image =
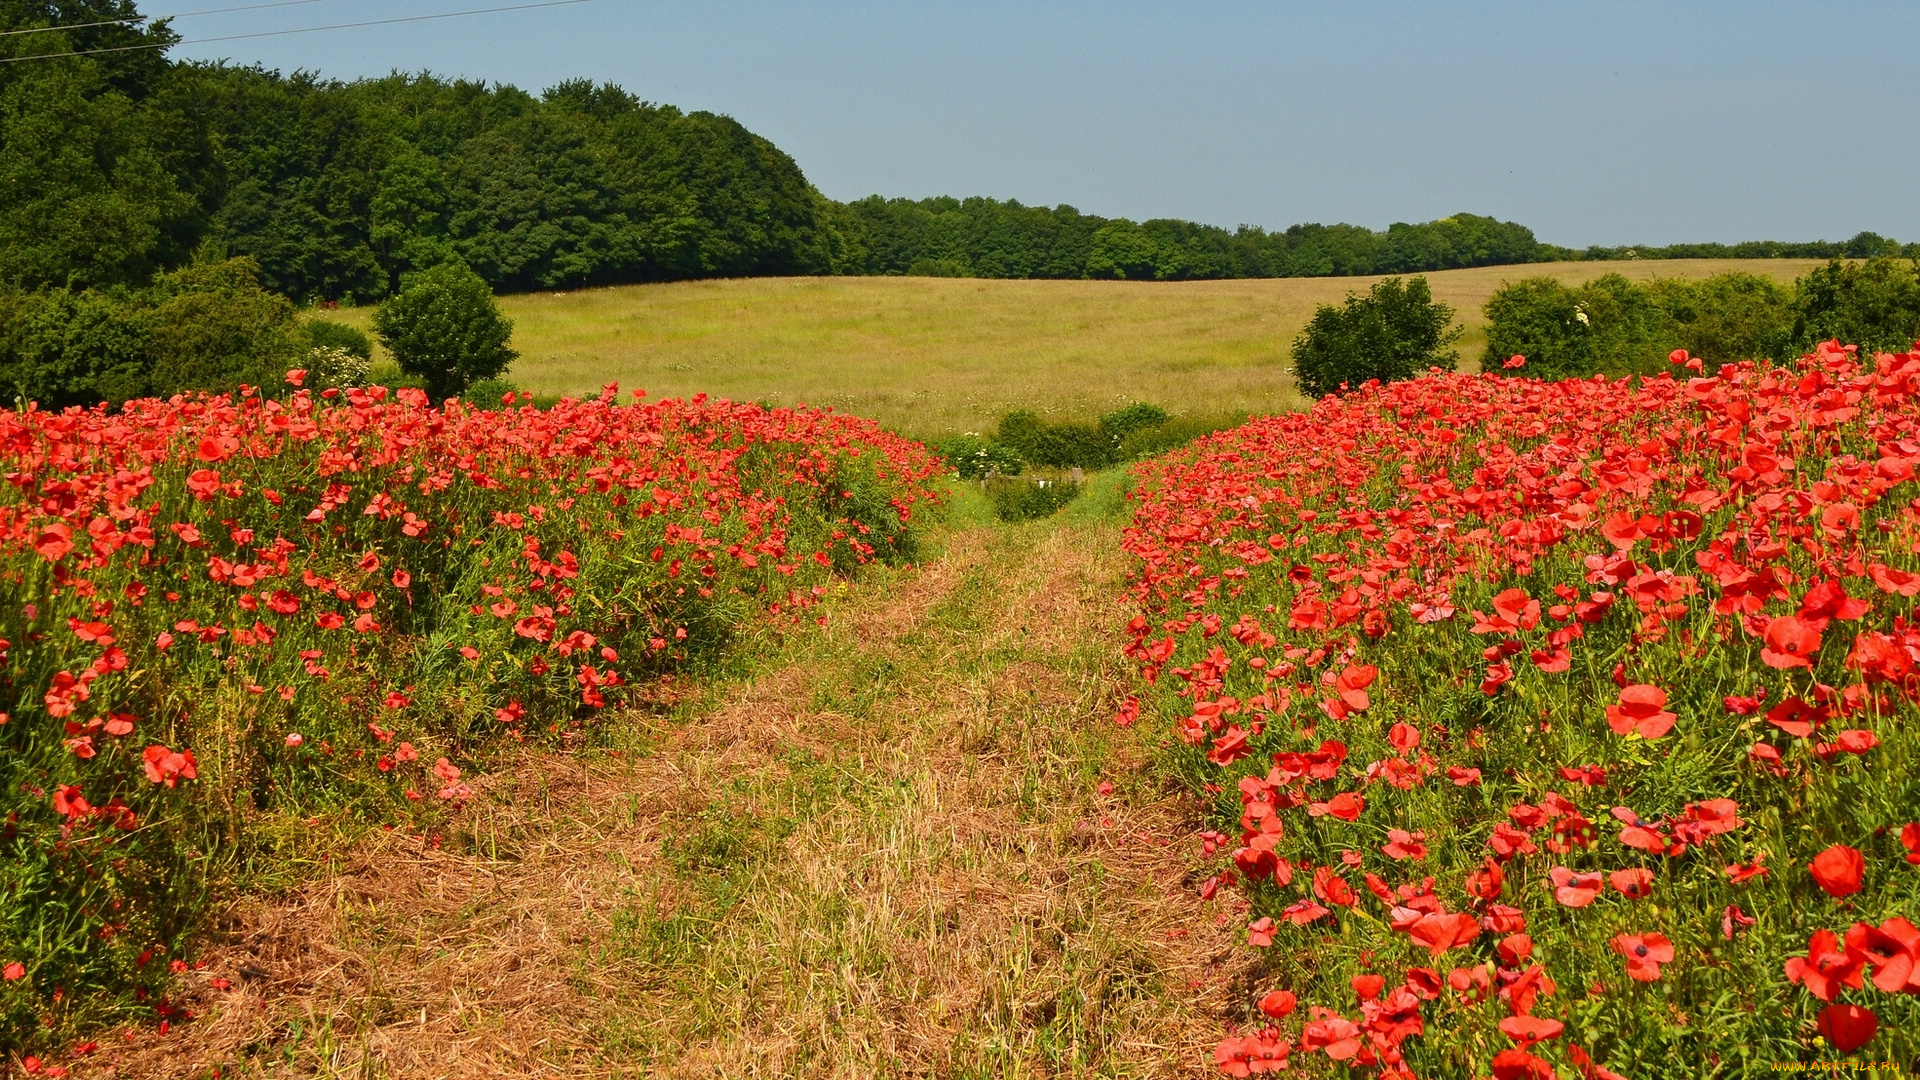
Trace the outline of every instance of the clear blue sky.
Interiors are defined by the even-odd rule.
[[[1366,3],[796,3],[597,0],[574,7],[183,47],[173,55],[309,69],[337,78],[425,70],[540,89],[572,76],[617,83],[644,99],[729,114],[791,154],[816,186],[833,198],[983,194],[1130,218],[1180,217],[1223,225],[1346,221],[1378,227],[1466,210],[1523,222],[1546,241],[1572,245],[1756,239],[1842,239],[1864,230],[1920,241],[1920,92],[1912,87],[1920,3]],[[322,0],[293,8],[180,20],[186,38],[492,6],[513,0]],[[142,0],[149,14],[225,6],[238,0]]]

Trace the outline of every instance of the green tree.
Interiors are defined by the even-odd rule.
[[[193,392],[236,393],[243,385],[279,389],[287,371],[299,362],[305,350],[291,302],[261,287],[259,265],[246,258],[199,264],[159,277],[145,296],[151,306],[142,317],[148,334],[151,367],[149,391],[159,396]]]
[[[1488,321],[1488,346],[1482,358],[1482,369],[1496,370],[1513,354],[1526,357],[1525,374],[1543,378],[1583,377],[1598,373],[1614,375],[1649,374],[1661,369],[1668,353],[1679,342],[1673,321],[1647,291],[1617,274],[1608,274],[1575,288],[1546,277],[1529,278],[1503,287],[1492,296],[1483,309]]]
[[[1836,259],[1799,279],[1793,307],[1792,344],[1803,352],[1823,341],[1832,339],[1859,346],[1863,354],[1885,351],[1906,351],[1920,340],[1920,261],[1882,257],[1848,264]]]
[[[35,402],[48,409],[122,402],[149,392],[149,329],[138,310],[97,290],[71,290],[62,288],[33,293],[15,293],[0,299],[0,400],[0,404],[11,408],[16,401]]]
[[[1657,279],[1644,286],[1655,304],[1673,321],[1674,337],[1665,346],[1683,348],[1704,361],[1714,364],[1764,357],[1779,358],[1785,350],[1791,326],[1791,291],[1768,278],[1738,272],[1715,275],[1700,281]]]
[[[1409,378],[1433,366],[1452,370],[1459,355],[1448,347],[1460,338],[1464,328],[1450,327],[1455,311],[1448,305],[1433,301],[1428,283],[1422,276],[1406,280],[1391,277],[1375,284],[1366,296],[1350,295],[1342,306],[1321,305],[1292,346],[1296,378],[1303,391],[1316,397],[1353,388],[1369,380],[1392,381]]]
[[[422,379],[435,399],[456,396],[473,382],[501,375],[519,355],[508,346],[513,324],[501,312],[485,280],[462,264],[448,263],[415,273],[398,295],[382,303],[374,317],[374,330],[404,372]]]

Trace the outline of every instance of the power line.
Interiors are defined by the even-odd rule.
[[[361,21],[320,26],[256,32],[181,40],[172,44],[148,43],[59,53],[0,58],[0,65],[36,60],[69,58],[111,53],[169,48],[173,45],[189,45],[367,27],[437,20],[487,14],[567,6],[593,2],[595,0],[547,0],[539,3],[527,3],[416,16]]]
[[[80,24],[69,24],[0,31],[0,37],[99,27],[195,17],[208,15],[294,6],[316,3],[323,0],[281,0],[273,3],[262,3],[157,16],[139,16]]]

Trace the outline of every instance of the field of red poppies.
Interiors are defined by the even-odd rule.
[[[1153,688],[1120,717],[1163,716],[1183,744],[1180,767],[1215,809],[1196,853],[1208,860],[1202,895],[1244,928],[1251,964],[1242,1017],[1221,1035],[1217,1065],[1229,1077],[1299,1069],[1310,1075],[1585,1077],[1757,1074],[1779,1061],[1914,1061],[1920,1053],[1920,741],[1912,732],[1919,696],[1920,352],[1864,358],[1833,344],[1793,365],[1733,364],[1711,373],[1679,353],[1672,376],[1643,381],[1533,381],[1517,361],[1500,374],[1430,376],[1322,401],[1311,412],[1264,419],[1137,470],[1131,654]]]
[[[435,409],[416,391],[132,402],[122,411],[0,412],[0,573],[8,598],[0,604],[0,846],[0,1045],[16,1046],[111,1018],[178,1022],[164,994],[223,866],[248,857],[255,820],[340,811],[436,837],[436,823],[469,795],[473,756],[505,741],[575,742],[626,691],[712,652],[751,620],[809,621],[831,575],[912,554],[911,520],[933,497],[934,459],[920,446],[850,417],[703,399],[619,402],[611,386],[597,399],[483,412],[453,402]]]

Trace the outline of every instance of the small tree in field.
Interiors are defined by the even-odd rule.
[[[1317,397],[1377,379],[1383,382],[1405,379],[1431,367],[1454,368],[1459,354],[1446,348],[1460,338],[1463,328],[1450,326],[1455,312],[1448,304],[1433,302],[1426,278],[1417,276],[1405,282],[1392,277],[1375,284],[1366,296],[1349,296],[1343,306],[1322,305],[1292,346],[1297,383],[1305,393]]]
[[[457,395],[474,382],[499,376],[519,355],[507,345],[514,325],[502,314],[487,283],[466,266],[450,262],[413,274],[402,292],[382,304],[374,317],[374,329],[403,371],[422,379],[429,394],[438,399]]]

